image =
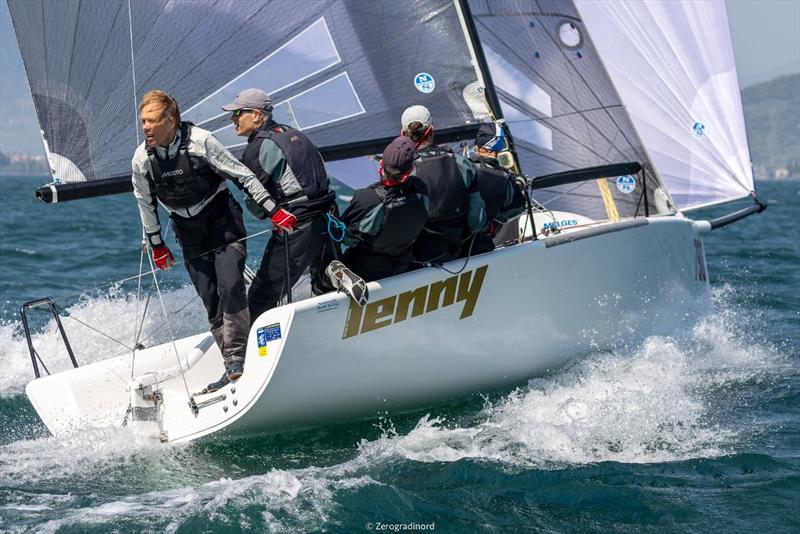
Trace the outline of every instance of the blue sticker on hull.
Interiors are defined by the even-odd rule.
[[[281,331],[279,323],[275,323],[261,328],[259,331],[260,333],[263,329],[266,341],[272,341],[276,340],[281,339]]]

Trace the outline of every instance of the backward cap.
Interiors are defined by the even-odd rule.
[[[432,123],[432,119],[430,111],[425,106],[419,105],[414,105],[407,108],[403,113],[401,117],[401,126],[403,131],[409,131],[409,125],[414,122],[418,122],[422,124],[423,128],[429,127]]]
[[[401,136],[394,139],[385,149],[383,155],[383,162],[384,166],[390,166],[402,172],[406,172],[412,166],[416,149],[416,144],[406,136]]]
[[[496,126],[492,123],[485,123],[480,126],[477,132],[475,140],[475,144],[482,147],[487,144],[493,141],[496,137]]]
[[[271,97],[265,91],[255,88],[248,88],[238,93],[233,102],[222,106],[222,110],[231,111],[244,108],[257,110],[272,111],[273,107]]]

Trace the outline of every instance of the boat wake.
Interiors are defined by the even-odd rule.
[[[396,465],[476,461],[514,472],[532,469],[559,469],[600,462],[654,463],[715,457],[740,451],[754,431],[736,412],[738,391],[754,382],[766,382],[798,371],[781,351],[744,332],[757,331],[757,320],[727,305],[726,289],[715,290],[715,310],[681,338],[650,337],[635,347],[610,353],[598,353],[508,393],[485,397],[483,407],[465,415],[426,414],[397,431],[390,419],[371,440],[362,437],[370,431],[353,433],[329,463],[311,449],[294,450],[287,454],[280,446],[248,456],[237,442],[213,445],[211,453],[206,445],[167,446],[137,437],[127,430],[97,429],[68,438],[38,437],[0,445],[0,490],[8,494],[0,514],[21,526],[31,520],[46,532],[72,525],[122,527],[142,523],[169,531],[202,519],[275,530],[312,529],[331,520],[342,496],[369,486],[393,485],[387,474]],[[30,379],[30,363],[17,325],[2,325],[3,363],[7,372],[0,380],[0,407],[20,401],[24,384]],[[127,317],[136,302],[128,294],[79,302],[69,312],[87,321],[102,320],[107,330],[133,337]],[[106,357],[114,342],[87,334],[75,336],[77,353],[99,360]],[[173,321],[183,336],[204,317],[199,302]],[[48,324],[34,338],[44,349],[62,350]],[[185,302],[192,293],[191,287],[177,290],[170,301]],[[96,498],[98,482],[113,490],[108,497]],[[239,463],[260,463],[257,474],[235,465]],[[233,466],[226,464],[231,453],[237,457]],[[261,514],[257,520],[252,519],[253,505]],[[354,455],[350,447],[361,436]]]
[[[650,337],[632,350],[595,354],[544,378],[536,379],[496,401],[488,400],[470,425],[449,426],[444,418],[424,416],[408,434],[386,433],[378,440],[361,444],[359,453],[377,458],[392,456],[423,462],[449,462],[472,459],[496,462],[513,469],[558,468],[598,462],[653,463],[715,457],[735,452],[757,429],[737,423],[738,389],[754,382],[767,382],[800,371],[781,351],[745,334],[749,320],[733,309],[725,307],[727,289],[715,291],[715,309],[720,310],[705,317],[681,339]]]

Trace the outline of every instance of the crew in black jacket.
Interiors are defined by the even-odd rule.
[[[415,175],[423,182],[429,199],[427,223],[414,247],[414,258],[421,263],[443,263],[458,257],[464,241],[485,226],[486,222],[483,201],[476,187],[474,166],[467,158],[453,153],[449,146],[434,144],[434,127],[430,111],[422,105],[413,105],[404,111],[401,118],[402,135],[408,137],[415,142],[417,149],[414,165]]]
[[[504,223],[522,214],[525,210],[524,181],[517,175],[503,168],[497,160],[497,153],[505,147],[502,126],[488,123],[481,126],[476,136],[474,152],[470,157],[476,169],[476,185],[485,205],[487,224],[475,237],[473,242],[466,241],[462,249],[462,256],[487,252],[494,250],[495,246],[493,239],[498,233]]]
[[[279,124],[272,120],[272,102],[267,92],[252,88],[241,91],[232,103],[221,108],[231,112],[237,135],[248,137],[248,144],[241,158],[243,163],[253,172],[271,196],[270,210],[247,202],[248,209],[258,218],[270,217],[275,227],[248,293],[251,320],[255,321],[264,311],[274,307],[306,270],[310,268],[312,289],[316,295],[328,291],[323,269],[334,257],[334,243],[328,235],[326,213],[335,210],[335,194],[331,189],[322,158],[317,148],[306,135],[290,126]],[[288,238],[290,279],[288,281],[284,245]]]
[[[350,204],[341,217],[347,228],[345,243],[349,245],[343,257],[344,263],[355,273],[367,281],[375,280],[407,272],[413,259],[412,251],[414,243],[422,231],[427,219],[427,198],[424,193],[424,185],[413,175],[414,167],[415,143],[408,138],[402,136],[393,140],[385,149],[379,170],[380,181],[365,188],[356,190]]]

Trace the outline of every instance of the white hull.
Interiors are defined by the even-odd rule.
[[[271,310],[258,318],[251,332],[243,378],[214,394],[195,396],[195,402],[214,401],[193,413],[181,375],[164,380],[155,387],[163,393],[157,423],[137,423],[137,428],[170,441],[188,441],[223,429],[234,434],[259,433],[421,407],[454,397],[519,384],[583,354],[659,334],[671,335],[685,328],[710,302],[701,237],[703,226],[678,216],[595,226],[473,257],[459,276],[431,268],[369,284],[370,304],[363,310],[354,306],[344,294],[328,294]],[[90,426],[120,425],[132,395],[126,389],[130,372],[130,357],[119,357],[32,381],[27,388],[28,397],[51,432],[59,434]],[[190,392],[197,392],[224,371],[217,347],[213,346],[184,374]],[[135,375],[145,382],[146,372],[164,370],[177,365],[172,343],[137,352]],[[175,342],[183,358],[206,334]],[[563,240],[600,229],[617,230],[569,242]],[[446,265],[452,272],[464,265],[461,259]]]

